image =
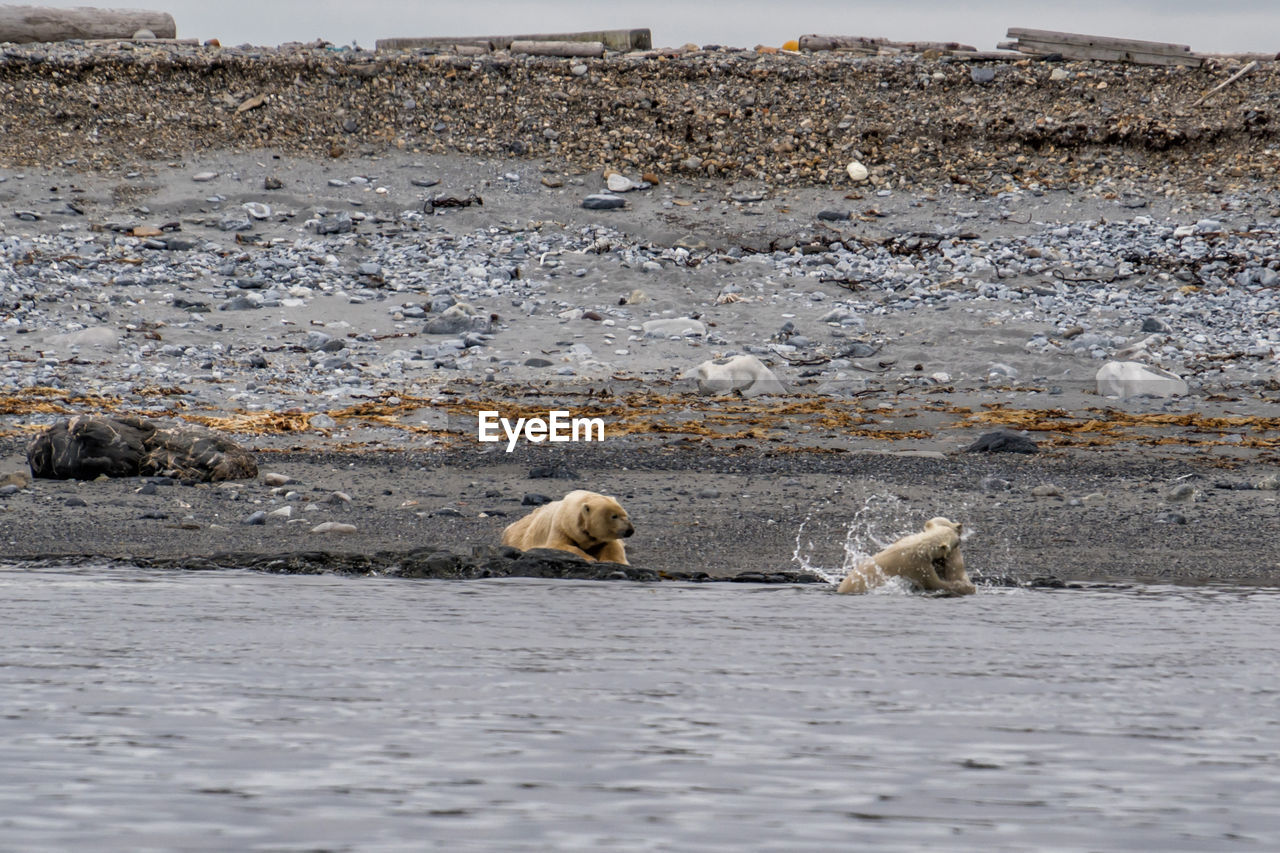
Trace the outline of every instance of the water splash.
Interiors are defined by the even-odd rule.
[[[893,495],[869,495],[846,525],[842,548],[841,564],[838,568],[816,565],[813,560],[814,544],[812,540],[805,541],[804,531],[812,517],[812,512],[802,521],[797,531],[792,560],[800,569],[814,574],[833,584],[838,584],[851,569],[900,537],[900,534],[883,535],[879,532],[877,519],[887,517],[897,522],[901,514],[900,506],[901,500]],[[881,584],[883,588],[891,592],[899,588],[896,584]]]

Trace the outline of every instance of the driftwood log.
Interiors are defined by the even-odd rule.
[[[133,9],[107,9],[92,7],[55,8],[23,5],[0,5],[0,42],[26,43],[31,42],[55,42],[73,39],[103,39],[132,38],[139,30],[148,30],[158,39],[176,39],[176,25],[172,16],[162,12]]]

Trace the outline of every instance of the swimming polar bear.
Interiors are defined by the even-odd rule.
[[[936,517],[926,522],[923,531],[903,537],[849,571],[838,587],[836,592],[844,594],[865,592],[882,583],[889,577],[902,577],[925,591],[944,591],[959,595],[973,594],[976,590],[965,570],[963,557],[960,551],[961,524],[942,517]]]
[[[621,538],[633,536],[634,528],[627,513],[614,498],[584,490],[574,490],[560,500],[547,503],[507,527],[502,535],[502,544],[520,549],[549,548],[567,551],[591,560],[628,564]]]

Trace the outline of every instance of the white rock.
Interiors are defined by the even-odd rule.
[[[219,173],[215,171],[204,171],[192,175],[192,180],[195,182],[208,182],[213,180],[218,177]]]
[[[272,213],[270,206],[264,203],[258,202],[248,202],[243,205],[244,208],[253,219],[262,220],[268,219]]]
[[[860,162],[855,160],[850,162],[847,167],[847,172],[850,178],[855,182],[861,182],[867,180],[869,176],[869,171],[866,166]]]
[[[352,534],[356,532],[358,528],[354,525],[340,522],[327,521],[319,524],[312,528],[310,532],[314,534],[326,534],[330,533],[341,534]]]
[[[265,485],[274,487],[283,486],[295,482],[292,478],[287,475],[273,472],[268,472],[263,475],[262,480]]]
[[[1159,397],[1182,396],[1188,393],[1187,383],[1176,375],[1157,367],[1129,361],[1109,361],[1098,370],[1095,377],[1098,395],[1113,397],[1128,397],[1140,395]]]
[[[699,392],[705,395],[718,395],[731,394],[736,391],[746,398],[764,394],[785,394],[785,388],[769,368],[753,355],[746,354],[727,359],[709,360],[682,374],[681,378],[691,378],[697,381]]]
[[[45,342],[49,346],[60,349],[67,349],[73,347],[107,350],[117,349],[119,345],[119,335],[114,329],[98,326],[61,334],[49,336]]]
[[[643,333],[648,337],[661,337],[680,336],[690,332],[700,336],[705,335],[706,331],[704,324],[697,320],[686,317],[680,318],[664,318],[647,321],[642,324]]]
[[[1055,81],[1061,81],[1067,79],[1070,75],[1066,69],[1059,66],[1054,68],[1051,72],[1050,76],[1050,80]]]
[[[635,182],[625,176],[618,173],[611,173],[606,180],[607,188],[611,191],[616,193],[627,192],[636,188]]]
[[[292,506],[286,505],[267,513],[268,517],[276,518],[289,519],[292,515]]]

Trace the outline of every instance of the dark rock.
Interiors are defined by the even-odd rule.
[[[260,510],[254,512],[245,519],[243,523],[246,525],[265,525],[267,518],[267,512]]]
[[[218,305],[218,310],[224,311],[237,310],[254,310],[262,307],[262,303],[246,296],[237,296]]]
[[[140,519],[147,520],[165,520],[169,517],[168,513],[160,511],[146,511],[139,516]]]
[[[995,69],[991,67],[974,67],[971,71],[971,79],[974,83],[981,84],[991,83],[995,78]]]
[[[590,210],[607,210],[623,208],[626,203],[623,197],[607,193],[591,194],[585,198],[581,204],[582,208]]]
[[[8,484],[0,488],[0,498],[6,498],[14,495],[21,491],[21,488],[15,484]]]
[[[84,507],[88,506],[87,502],[84,499],[76,496],[65,499],[64,506],[71,507]]]
[[[828,210],[822,210],[817,213],[817,219],[827,221],[845,221],[850,219],[851,215],[848,211]]]
[[[580,479],[580,474],[564,465],[548,465],[544,466],[536,466],[531,469],[527,475],[529,479],[558,479],[573,480]]]
[[[158,486],[155,483],[147,482],[135,492],[140,495],[148,496],[157,494],[158,490]]]
[[[269,176],[264,178],[263,187],[267,190],[277,190],[283,188],[283,182],[275,176]]]
[[[553,498],[539,493],[527,493],[522,497],[521,506],[540,506],[552,502]]]
[[[1145,333],[1171,333],[1173,330],[1166,322],[1155,317],[1149,316],[1144,319],[1140,330]]]
[[[524,363],[525,366],[540,368],[549,367],[553,364],[550,360],[538,357],[534,357],[527,359]]]
[[[997,452],[1020,453],[1038,453],[1038,446],[1036,442],[1020,434],[1005,430],[997,430],[980,435],[972,444],[965,448],[965,452],[977,452],[992,453]]]

